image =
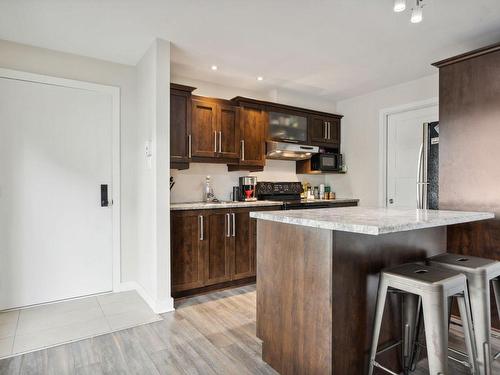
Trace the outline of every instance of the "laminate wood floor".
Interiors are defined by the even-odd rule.
[[[181,303],[175,312],[162,315],[164,320],[137,327],[11,358],[0,361],[0,374],[83,374],[95,375],[104,374],[236,374],[278,374],[261,360],[261,344],[255,335],[255,286],[247,286],[240,288],[213,293],[189,299]],[[425,361],[421,361],[415,374],[420,375],[427,374]],[[465,370],[450,363],[452,374],[466,374]],[[459,333],[453,337],[458,342],[462,342]],[[498,364],[493,374],[500,374]]]

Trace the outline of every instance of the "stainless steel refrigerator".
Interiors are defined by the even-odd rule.
[[[423,132],[422,143],[419,154],[419,161],[417,175],[417,187],[416,191],[417,201],[417,208],[424,209],[439,209],[439,122],[423,123]]]

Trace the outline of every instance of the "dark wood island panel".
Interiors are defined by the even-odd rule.
[[[379,273],[383,268],[407,262],[420,260],[444,252],[446,248],[446,227],[439,227],[387,234],[376,236],[330,230],[258,220],[257,285],[257,335],[263,342],[262,356],[264,360],[281,374],[362,374],[366,373],[371,336],[371,329],[376,299]],[[381,341],[382,345],[398,340],[401,335],[399,302],[394,298],[387,304]],[[396,369],[400,366],[397,351],[380,358],[381,362]]]

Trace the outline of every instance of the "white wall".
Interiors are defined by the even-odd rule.
[[[380,90],[360,96],[337,102],[337,113],[344,115],[342,122],[342,135],[341,144],[348,170],[348,174],[329,176],[326,179],[338,196],[345,196],[359,198],[361,206],[378,206],[381,192],[381,181],[379,181],[381,175],[380,154],[384,151],[379,148],[381,139],[380,126],[380,114],[382,110],[438,97],[438,74]]]
[[[139,151],[138,185],[138,208],[137,215],[138,229],[137,233],[138,241],[138,250],[136,266],[136,282],[140,285],[143,295],[156,312],[165,312],[173,309],[173,301],[170,295],[170,234],[168,229],[170,225],[169,212],[169,147],[170,57],[170,43],[160,40],[155,40],[138,64],[137,69],[137,102],[138,113],[136,147]],[[147,158],[145,151],[145,143],[150,141],[152,156]]]
[[[206,175],[210,175],[216,195],[219,199],[228,200],[232,187],[238,185],[238,177],[248,175],[257,176],[258,181],[306,181],[315,186],[325,182],[325,176],[299,175],[295,173],[295,162],[291,161],[267,160],[263,172],[251,173],[243,171],[239,172],[228,172],[225,164],[201,164],[191,163],[189,170],[171,171],[176,183],[171,192],[171,202],[179,202],[198,201],[202,199],[202,190]],[[239,88],[224,86],[174,75],[171,82],[197,87],[193,94],[204,96],[210,96],[225,99],[230,99],[236,96],[242,96],[292,105],[331,112],[335,112],[335,103],[297,94],[286,90],[252,91]]]
[[[137,193],[138,185],[137,166],[141,152],[136,141],[136,71],[135,67],[128,66],[85,57],[19,44],[0,40],[0,67],[58,77],[121,87],[121,111],[120,115],[121,149],[121,241],[122,282],[130,281],[136,278],[135,265],[137,261],[137,214],[138,208]]]
[[[263,172],[253,172],[251,173],[243,171],[235,172],[228,172],[226,164],[213,164],[191,163],[189,169],[180,171],[172,170],[171,174],[174,178],[176,183],[171,192],[171,201],[174,203],[182,202],[199,201],[203,199],[203,188],[206,176],[210,175],[216,197],[221,200],[229,200],[232,187],[238,185],[238,177],[249,175],[256,176],[258,181],[270,181],[274,182],[287,181],[305,181],[310,182],[313,186],[317,186],[321,183],[325,183],[325,176],[303,175],[297,175],[295,172],[295,162],[289,161],[271,160],[267,160],[266,165]]]
[[[169,231],[162,228],[169,228],[169,106],[170,54],[169,43],[156,40],[138,67],[124,65],[0,40],[0,67],[58,77],[97,83],[120,87],[121,93],[120,134],[121,174],[121,279],[124,288],[139,286],[152,308],[159,312],[172,309],[172,301],[170,297]],[[146,168],[144,153],[144,140],[152,140],[155,159],[151,170]],[[141,108],[139,117],[137,107]],[[139,88],[137,83],[138,79],[141,83]]]

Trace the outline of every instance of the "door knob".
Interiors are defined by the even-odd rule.
[[[392,198],[390,198],[389,201],[390,204],[393,204],[394,203],[394,199]]]

